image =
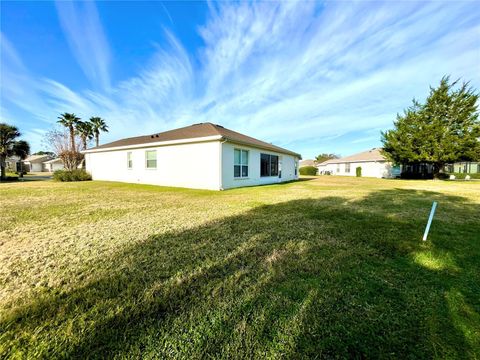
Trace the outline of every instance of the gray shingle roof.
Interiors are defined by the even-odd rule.
[[[210,123],[200,123],[185,127],[155,134],[128,138],[122,139],[92,148],[87,150],[97,150],[106,149],[117,147],[126,147],[134,145],[138,145],[168,141],[198,138],[212,136],[220,136],[225,139],[234,142],[261,148],[282,153],[298,156],[300,157],[300,155],[291,151],[274,145],[225,128],[222,126]]]
[[[45,160],[49,160],[52,158],[48,155],[30,155],[24,160],[27,162],[33,162],[37,163],[47,161]]]
[[[323,165],[341,163],[355,162],[376,161],[386,161],[386,159],[381,153],[382,148],[373,148],[373,149],[341,158],[337,159],[330,159],[318,165]]]

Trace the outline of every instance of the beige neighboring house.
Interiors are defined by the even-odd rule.
[[[6,158],[5,165],[6,170],[11,172],[15,172],[20,170],[20,168],[21,158],[15,155],[14,156],[8,157]]]
[[[304,160],[301,160],[299,163],[299,167],[312,166],[317,166],[317,161],[313,159],[308,159]]]
[[[58,170],[62,170],[64,169],[64,165],[62,160],[60,158],[57,158],[43,162],[45,171],[50,172],[54,172]]]
[[[395,166],[384,157],[381,153],[381,148],[373,148],[373,149],[338,159],[331,159],[317,165],[319,174],[325,174],[351,176],[356,176],[356,168],[361,167],[361,177],[392,178],[399,177],[401,173],[400,166]]]
[[[31,155],[28,157],[23,161],[24,165],[26,171],[31,172],[41,172],[46,171],[46,167],[45,167],[44,163],[52,159],[51,156],[47,155]]]

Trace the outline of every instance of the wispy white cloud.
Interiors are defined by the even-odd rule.
[[[410,104],[411,97],[425,97],[429,85],[434,85],[446,73],[472,81],[472,86],[480,87],[478,65],[480,61],[480,13],[474,3],[434,2],[365,3],[262,2],[258,3],[211,3],[207,22],[198,29],[205,46],[189,53],[172,33],[165,31],[166,45],[159,47],[142,72],[105,90],[74,91],[53,80],[35,80],[43,85],[35,90],[37,95],[50,105],[50,111],[73,111],[83,116],[100,115],[110,123],[111,133],[106,136],[106,140],[163,130],[196,122],[211,121],[302,152],[308,157],[318,152],[338,152],[346,155],[353,144],[368,145],[382,129],[390,126],[397,113]],[[108,85],[108,54],[105,37],[94,39],[97,34],[103,34],[95,8],[88,4],[79,14],[75,5],[59,3],[59,12],[75,52],[88,76]],[[80,13],[94,20],[94,28],[85,35]],[[341,139],[349,137],[349,144],[327,139]],[[193,66],[192,56],[198,56],[200,65]],[[92,40],[95,44],[88,45],[86,39]],[[71,15],[74,20],[67,25]]]
[[[48,119],[43,116],[44,114],[43,110],[47,109],[46,103],[37,90],[40,85],[41,81],[35,78],[28,70],[25,66],[14,46],[4,34],[0,33],[0,57],[1,68],[0,97],[3,118],[5,114],[10,113],[7,107],[12,104],[26,112],[34,115],[39,120],[48,122]]]
[[[110,85],[110,76],[109,72],[110,56],[109,46],[101,24],[98,12],[93,1],[64,1],[56,0],[56,7],[61,25],[65,33],[70,47],[83,71],[94,86],[99,85],[104,89],[109,89]]]

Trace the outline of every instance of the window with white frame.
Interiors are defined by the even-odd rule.
[[[145,151],[146,164],[146,168],[149,169],[156,169],[157,167],[157,151],[155,150],[147,150],[149,151]]]
[[[132,154],[132,152],[127,152],[127,167],[128,169],[132,169],[133,165]]]
[[[340,164],[337,164],[336,172],[339,173],[340,173]]]
[[[345,166],[345,173],[350,173],[350,163],[346,163]]]
[[[249,152],[247,150],[235,149],[234,150],[234,177],[237,178],[244,178],[248,177],[248,156]]]

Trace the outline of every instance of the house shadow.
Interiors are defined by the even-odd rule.
[[[364,198],[352,201],[341,197],[297,200],[259,207],[247,212],[183,231],[152,235],[103,260],[96,277],[70,292],[60,291],[16,309],[0,320],[0,326],[9,350],[22,349],[25,355],[68,358],[141,357],[183,358],[218,357],[248,358],[259,357],[317,358],[346,357],[362,358],[397,357],[425,358],[438,357],[468,358],[478,356],[480,349],[478,335],[480,316],[478,262],[480,258],[478,206],[461,197],[421,191],[395,189],[378,191]],[[439,201],[439,207],[428,242],[423,243],[421,239],[432,200]]]

